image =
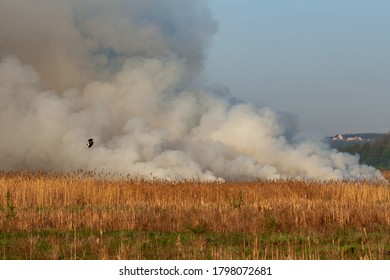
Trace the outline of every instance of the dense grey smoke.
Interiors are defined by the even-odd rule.
[[[192,71],[200,71],[205,46],[210,37],[216,30],[214,22],[200,1],[185,0],[181,1],[173,0],[115,0],[111,1],[95,0],[19,0],[15,1],[5,0],[0,2],[0,55],[14,55],[25,64],[32,65],[34,70],[38,72],[46,88],[52,88],[61,92],[71,87],[80,87],[95,79],[100,80],[109,78],[120,70],[124,61],[129,57],[160,58],[171,55],[185,61],[186,69]]]
[[[356,179],[364,177],[370,179],[380,177],[380,173],[371,167],[359,165],[357,157],[336,152],[320,142],[306,141],[296,143],[292,141],[293,125],[268,108],[257,108],[249,104],[234,102],[213,90],[197,85],[210,39],[216,31],[216,25],[204,1],[182,0],[116,0],[112,1],[94,0],[5,0],[0,3],[0,168],[7,170],[24,169],[70,171],[77,169],[109,171],[175,180],[184,179],[215,180],[219,178],[257,178],[272,179],[294,177],[313,179]],[[90,150],[86,146],[86,140],[92,137],[96,142]]]

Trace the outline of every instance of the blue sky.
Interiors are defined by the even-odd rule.
[[[378,0],[283,0],[210,0],[210,7],[214,17],[218,22],[219,30],[215,36],[206,62],[208,79],[215,84],[228,87],[232,95],[260,106],[267,106],[277,111],[293,113],[297,116],[300,130],[320,133],[324,135],[347,132],[390,132],[390,1]]]

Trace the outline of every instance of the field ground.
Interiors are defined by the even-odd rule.
[[[124,178],[109,180],[102,179],[96,174],[80,171],[71,174],[18,172],[10,173],[0,173],[0,259],[7,259],[309,259],[390,259],[390,187],[384,183],[352,182],[260,181],[246,182],[204,183],[194,181],[176,182],[148,181]]]

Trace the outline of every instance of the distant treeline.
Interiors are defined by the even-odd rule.
[[[358,144],[352,144],[347,146],[336,148],[342,152],[347,152],[351,154],[360,154],[360,163],[370,165],[382,170],[390,170],[390,133],[386,134],[382,134],[376,137],[373,141],[362,144],[364,145]]]

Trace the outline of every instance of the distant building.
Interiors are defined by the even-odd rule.
[[[332,137],[332,141],[339,141],[356,142],[360,142],[365,140],[361,137],[359,136],[344,136],[341,134],[337,134]]]
[[[333,148],[345,147],[351,145],[364,145],[365,143],[369,143],[373,141],[384,134],[376,133],[347,133],[345,134],[335,134],[332,136],[326,137],[326,140],[330,145]]]
[[[332,141],[340,141],[344,140],[344,138],[342,134],[337,134],[333,136]]]
[[[345,140],[348,142],[359,142],[364,140],[360,137],[358,136],[357,136],[353,137],[349,137]]]

